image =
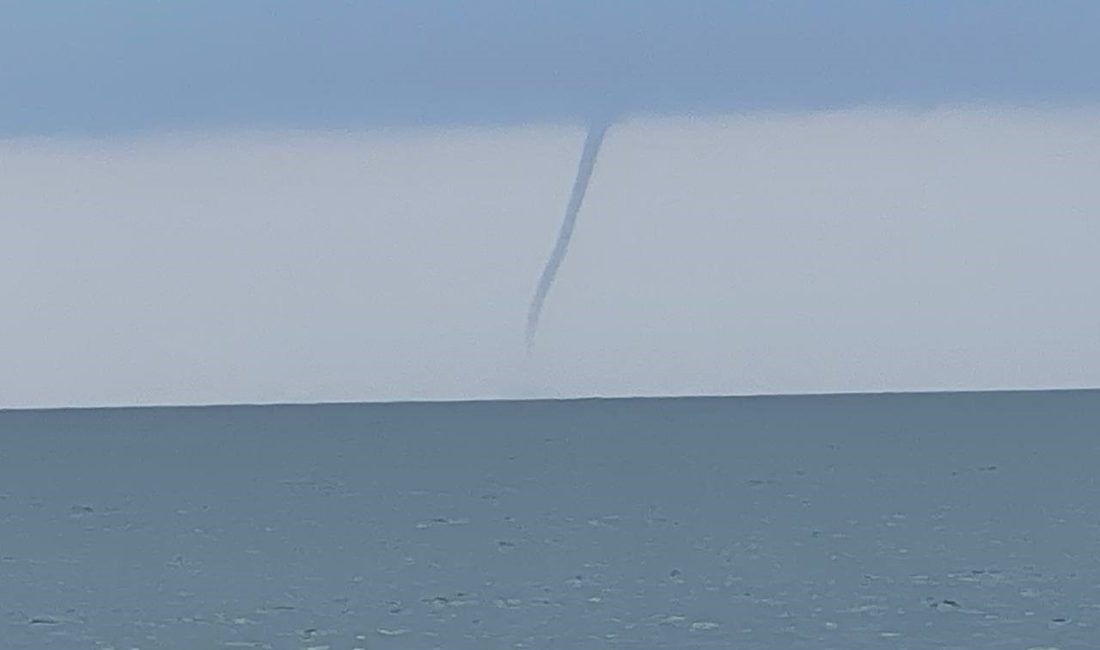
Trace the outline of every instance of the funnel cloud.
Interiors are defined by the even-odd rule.
[[[528,313],[526,332],[526,342],[528,353],[532,350],[542,311],[547,297],[566,254],[575,226],[578,214],[583,203],[603,140],[610,123],[606,121],[590,123],[569,201],[557,239],[539,279]]]

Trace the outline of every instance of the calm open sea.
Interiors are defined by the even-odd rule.
[[[0,412],[0,645],[4,648],[329,648],[785,648],[1100,648],[1100,391],[986,393],[65,410]]]

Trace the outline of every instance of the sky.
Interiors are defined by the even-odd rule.
[[[606,113],[682,113],[843,108],[867,104],[930,106],[946,104],[1081,105],[1100,99],[1100,80],[1093,64],[1100,56],[1095,35],[1100,9],[1094,2],[979,0],[964,2],[836,1],[745,2],[649,0],[645,2],[566,0],[516,3],[509,0],[329,2],[195,1],[183,3],[128,1],[39,3],[18,0],[0,5],[0,135],[102,135],[122,132],[269,127],[300,128],[362,128],[383,125],[566,122]]]
[[[1100,11],[1093,3],[698,2],[566,3],[135,3],[5,3],[0,9],[0,252],[0,292],[8,314],[0,334],[0,407],[974,389],[1100,386],[1100,310],[1088,298],[1100,195],[1090,174],[1100,163],[1100,86],[1093,66],[1100,49],[1091,37]],[[570,251],[546,306],[536,351],[524,355],[522,321],[565,206],[588,120],[613,118]]]

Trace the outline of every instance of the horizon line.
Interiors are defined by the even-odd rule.
[[[236,409],[345,407],[452,406],[470,406],[496,403],[514,405],[537,404],[563,404],[587,402],[716,401],[724,400],[757,401],[787,398],[823,399],[832,398],[862,398],[962,396],[1000,396],[1042,394],[1069,394],[1094,393],[1100,396],[1100,386],[1052,387],[894,390],[870,391],[834,391],[786,393],[707,394],[598,395],[555,397],[505,397],[380,400],[296,402],[217,402],[186,404],[113,404],[89,406],[12,407],[0,406],[0,416],[11,413],[29,414],[86,411],[140,411],[163,410]]]

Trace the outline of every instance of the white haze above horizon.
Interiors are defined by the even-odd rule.
[[[532,292],[558,229],[584,136],[583,125],[311,131],[186,132],[109,138],[13,138],[0,140],[1,292],[5,315],[0,344],[0,407],[292,402],[1089,387],[1100,385],[1100,306],[1091,296],[1099,273],[1100,109],[967,108],[932,110],[877,109],[629,119],[608,131],[569,252],[545,307],[536,349],[525,358],[524,323]]]

